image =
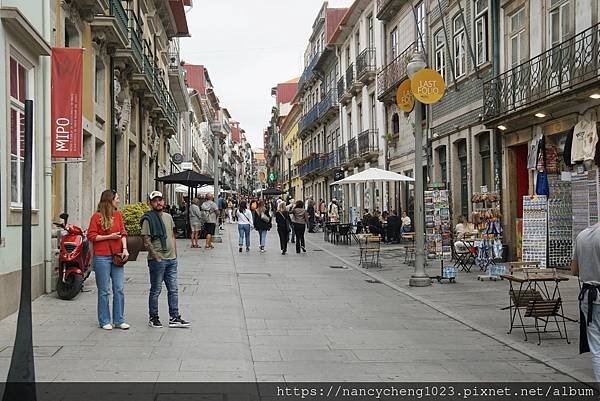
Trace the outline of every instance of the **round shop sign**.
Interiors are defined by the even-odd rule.
[[[176,153],[172,155],[171,158],[174,164],[178,165],[182,163],[184,160],[184,158],[182,154],[180,153]]]
[[[399,86],[396,95],[396,102],[399,109],[404,112],[409,113],[414,109],[415,100],[413,95],[411,91],[411,79],[405,79]]]
[[[422,103],[427,104],[432,104],[438,102],[444,95],[446,87],[443,77],[436,71],[431,69],[426,68],[416,73],[411,80],[411,89],[415,98]]]

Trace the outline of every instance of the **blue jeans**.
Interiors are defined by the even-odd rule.
[[[587,334],[588,342],[591,354],[592,365],[595,377],[597,382],[600,382],[600,304],[594,304],[592,315],[592,322],[587,327]],[[581,309],[587,320],[588,305],[587,306],[587,298],[581,304]]]
[[[268,232],[269,231],[263,230],[259,230],[258,232],[259,234],[260,246],[263,247],[266,245],[266,240]]]
[[[238,224],[239,240],[239,247],[242,247],[244,243],[244,239],[245,239],[246,247],[249,248],[250,246],[250,232],[251,228],[249,224]]]
[[[151,286],[149,293],[149,313],[150,317],[159,317],[158,302],[162,287],[162,283],[164,280],[168,294],[168,299],[169,313],[170,317],[175,318],[179,316],[178,305],[177,267],[177,259],[167,260],[164,259],[159,262],[152,260],[148,260]]]
[[[111,317],[109,305],[109,297],[110,293],[109,286],[111,279],[112,281],[113,307],[113,321],[115,325],[119,325],[125,322],[124,317],[124,267],[113,265],[111,256],[94,256],[93,265],[98,293],[98,299],[97,312],[99,325],[103,326],[111,323]]]

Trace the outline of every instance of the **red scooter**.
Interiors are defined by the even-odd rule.
[[[89,247],[89,243],[85,234],[81,228],[71,224],[67,224],[69,215],[64,213],[59,216],[63,220],[63,224],[56,224],[64,230],[60,239],[59,266],[55,269],[58,273],[57,288],[57,293],[59,298],[65,300],[70,300],[76,297],[82,290],[84,282],[91,273],[91,255]]]

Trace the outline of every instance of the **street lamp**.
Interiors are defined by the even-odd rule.
[[[422,105],[420,101],[415,98],[415,189],[414,212],[415,246],[415,260],[414,271],[409,280],[409,286],[423,287],[431,285],[431,281],[425,270],[424,245],[424,201],[423,197],[424,191],[423,158],[422,140],[423,136],[422,127]],[[423,56],[420,52],[415,52],[407,66],[407,73],[410,78],[427,66]]]
[[[286,152],[286,156],[288,161],[288,199],[291,199],[292,193],[292,188],[291,169],[291,162],[293,154],[292,150],[290,149],[289,148]]]

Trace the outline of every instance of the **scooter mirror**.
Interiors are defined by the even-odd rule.
[[[58,216],[65,222],[65,225],[67,221],[69,216],[67,213],[63,213]]]

